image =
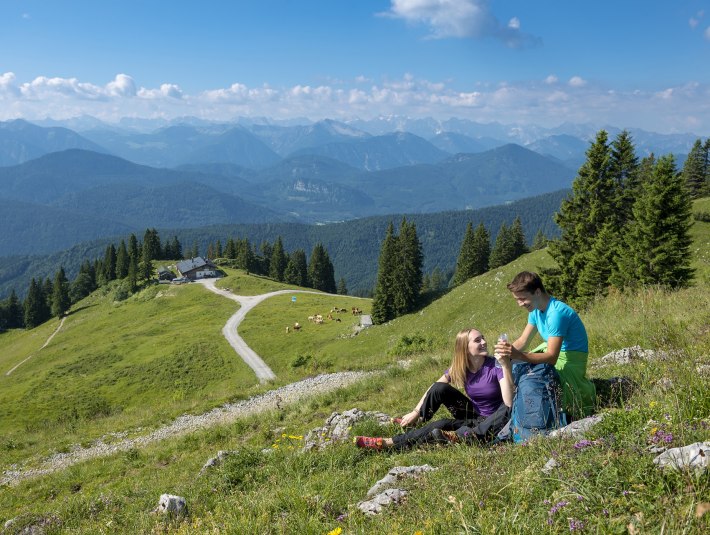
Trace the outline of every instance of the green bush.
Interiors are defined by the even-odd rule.
[[[433,339],[417,334],[412,335],[406,335],[402,336],[396,345],[388,351],[388,354],[394,356],[407,356],[432,351],[434,344]]]

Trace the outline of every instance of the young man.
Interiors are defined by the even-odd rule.
[[[588,342],[586,330],[580,318],[572,308],[548,294],[538,274],[530,272],[520,272],[507,286],[519,305],[528,311],[528,322],[521,336],[513,343],[500,342],[496,343],[496,352],[534,364],[547,363],[555,367],[561,379],[563,394],[562,405],[568,416],[575,420],[591,414],[594,410],[596,394],[594,384],[585,377],[588,358]],[[545,342],[530,352],[524,352],[535,333],[539,333]]]

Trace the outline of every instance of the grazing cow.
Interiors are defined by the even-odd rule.
[[[288,326],[286,326],[286,332],[289,333],[290,333],[290,327]]]
[[[333,318],[332,314],[328,314],[327,316],[327,320],[328,319],[332,321],[333,319]]]
[[[312,316],[308,316],[308,321],[313,322],[315,320],[315,316],[311,315]]]
[[[341,322],[341,319],[339,318],[335,318],[336,323],[337,322]]]
[[[315,321],[318,322],[322,323],[323,321],[323,316],[319,314],[315,316]]]
[[[301,329],[301,325],[297,322],[295,322],[293,326],[294,331],[299,331]]]

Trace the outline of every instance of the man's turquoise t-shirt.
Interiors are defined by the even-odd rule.
[[[536,327],[542,338],[547,342],[550,336],[562,337],[561,351],[578,351],[588,353],[588,340],[586,330],[579,316],[571,307],[552,296],[544,313],[536,309],[529,313],[528,322]]]

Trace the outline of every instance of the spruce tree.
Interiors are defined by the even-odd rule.
[[[215,253],[217,258],[222,258],[223,252],[223,250],[221,240],[218,239],[216,243]]]
[[[682,172],[683,178],[693,198],[697,198],[703,195],[705,192],[707,160],[707,142],[704,146],[700,139],[697,139],[694,144],[684,164]]]
[[[5,327],[9,329],[12,328],[22,328],[24,325],[23,308],[13,288],[5,306],[6,320]]]
[[[604,225],[594,241],[590,250],[586,256],[587,260],[582,268],[576,287],[575,303],[586,307],[595,297],[607,294],[610,281],[619,252],[615,245],[620,237],[615,222],[611,221]]]
[[[489,269],[494,269],[510,262],[513,258],[513,244],[511,232],[504,222],[502,223],[497,235],[496,239],[490,254],[489,263]]]
[[[48,320],[50,316],[50,312],[47,306],[47,301],[42,289],[41,283],[32,278],[24,304],[24,323],[27,328],[33,328],[43,323]]]
[[[548,242],[548,238],[545,235],[541,229],[536,233],[532,243],[531,250],[537,250],[542,249],[546,247]]]
[[[51,318],[51,313],[53,294],[53,282],[48,276],[44,281],[42,285],[42,291],[45,298],[46,306],[46,316],[43,322]]]
[[[269,265],[269,276],[273,279],[279,281],[284,281],[284,272],[288,262],[288,258],[284,250],[281,236],[278,236],[273,247]]]
[[[138,288],[138,282],[140,274],[140,263],[137,251],[135,255],[129,253],[129,267],[128,274],[126,280],[128,285],[128,289],[130,293],[135,293]]]
[[[51,312],[53,316],[58,317],[63,316],[65,312],[69,310],[71,303],[69,292],[69,282],[66,277],[63,267],[60,267],[55,276],[53,286],[53,295]]]
[[[422,271],[423,259],[422,247],[417,235],[415,222],[408,222],[403,217],[398,238],[396,274],[395,295],[395,313],[398,317],[415,309],[421,291],[423,275]]]
[[[508,263],[526,253],[529,251],[521,221],[519,216],[517,216],[509,230],[511,253],[511,257],[507,263]]]
[[[452,282],[452,286],[458,286],[470,278],[481,273],[476,273],[476,264],[477,260],[474,245],[474,230],[470,221],[466,228],[456,264],[455,273]]]
[[[337,294],[342,295],[346,295],[349,293],[348,292],[345,279],[341,277],[338,282],[337,287]]]
[[[237,253],[236,244],[233,238],[229,237],[225,247],[224,256],[229,259],[233,259],[233,260],[237,258]]]
[[[145,258],[149,260],[155,260],[160,259],[162,250],[161,244],[158,231],[154,228],[145,230],[142,248],[142,258]]]
[[[116,259],[115,274],[117,279],[122,279],[126,277],[128,273],[129,259],[128,255],[128,251],[124,240],[121,241],[116,253]]]
[[[650,178],[633,207],[634,220],[628,227],[624,235],[624,250],[618,261],[618,275],[614,283],[628,286],[657,284],[671,288],[687,287],[693,276],[693,270],[690,266],[692,256],[690,248],[692,241],[690,236],[691,220],[691,197],[683,175],[676,172],[675,161],[671,154],[658,159]]]
[[[437,265],[432,272],[430,279],[430,287],[431,291],[437,293],[443,290],[446,286],[446,282],[444,277],[441,271]]]
[[[560,239],[552,240],[549,244],[548,252],[557,262],[560,270],[550,278],[550,285],[557,296],[565,301],[572,302],[577,294],[577,284],[582,270],[587,260],[586,256],[602,227],[610,220],[615,220],[614,207],[618,201],[618,193],[614,179],[610,171],[610,150],[607,131],[601,130],[587,152],[587,159],[580,168],[572,186],[572,194],[562,202],[560,210],[555,216],[555,220],[561,231]]]
[[[305,252],[301,249],[297,249],[289,255],[289,260],[286,268],[284,272],[284,278],[286,283],[308,288],[308,266]]]
[[[311,287],[315,289],[330,293],[336,293],[336,286],[334,274],[334,269],[326,250],[321,243],[317,243],[314,247],[310,258],[310,262],[308,266],[308,277]]]
[[[116,273],[117,255],[115,247],[112,243],[107,248],[104,256],[103,267],[104,280],[108,282],[116,279]]]
[[[236,241],[234,246],[235,250],[235,266],[239,269],[243,269],[248,273],[253,271],[257,271],[257,264],[254,252],[248,238],[244,238]]]
[[[612,218],[615,227],[611,229],[614,239],[620,237],[622,228],[632,217],[632,206],[640,191],[639,163],[630,133],[624,129],[612,143],[610,149],[609,172],[614,184],[614,196],[610,199]]]
[[[396,317],[394,300],[395,292],[398,239],[394,234],[394,228],[391,221],[387,228],[385,237],[381,245],[378,263],[378,271],[372,306],[372,316],[373,323],[378,324],[385,323]]]

